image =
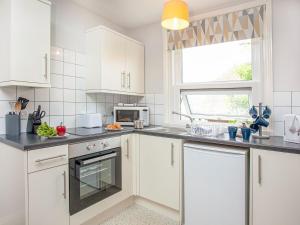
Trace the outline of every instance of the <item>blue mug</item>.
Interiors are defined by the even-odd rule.
[[[265,119],[269,119],[271,115],[272,111],[271,110],[268,106],[266,106],[263,112],[263,116]]]
[[[231,139],[235,139],[237,134],[238,127],[234,126],[228,126],[228,131],[230,140]]]
[[[249,111],[249,113],[253,119],[257,118],[258,114],[258,112],[255,106],[252,106]]]
[[[267,127],[269,126],[269,122],[263,117],[257,117],[257,118],[254,123],[260,126]]]
[[[241,129],[243,140],[244,141],[245,141],[249,142],[251,134],[251,129],[246,127],[245,127],[241,128]]]

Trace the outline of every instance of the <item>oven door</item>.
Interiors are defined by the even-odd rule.
[[[140,114],[140,110],[134,109],[116,109],[115,112],[115,122],[117,122],[123,125],[133,125],[135,120],[139,120],[141,115]]]
[[[70,159],[69,163],[70,179],[70,214],[72,215],[104,199],[122,190],[121,165],[121,151],[120,147],[115,149],[109,150],[84,156],[78,157],[79,158]]]

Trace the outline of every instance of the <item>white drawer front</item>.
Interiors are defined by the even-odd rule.
[[[28,173],[29,173],[49,168],[66,164],[68,163],[68,146],[66,145],[61,145],[63,146],[59,146],[35,150],[28,151]]]

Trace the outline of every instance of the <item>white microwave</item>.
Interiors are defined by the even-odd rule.
[[[136,120],[140,120],[144,121],[144,126],[149,126],[150,122],[150,118],[149,107],[135,106],[117,106],[115,107],[114,108],[114,122],[120,123],[121,125],[128,126],[134,126],[134,121]]]

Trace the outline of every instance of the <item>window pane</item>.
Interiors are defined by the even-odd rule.
[[[246,80],[252,80],[252,71],[251,40],[243,40],[241,41],[228,42],[224,43],[202,46],[191,48],[187,48],[182,50],[183,65],[183,76],[182,78],[184,83],[201,82],[223,81]]]
[[[205,117],[223,118],[233,119],[237,118],[242,117],[242,118],[249,117],[248,112],[250,105],[250,90],[238,90],[240,91],[232,90],[216,90],[214,91],[206,91],[184,92],[180,93],[184,99],[185,97],[188,104],[187,104],[182,101],[182,109],[188,107],[191,114],[196,117],[207,118]]]

